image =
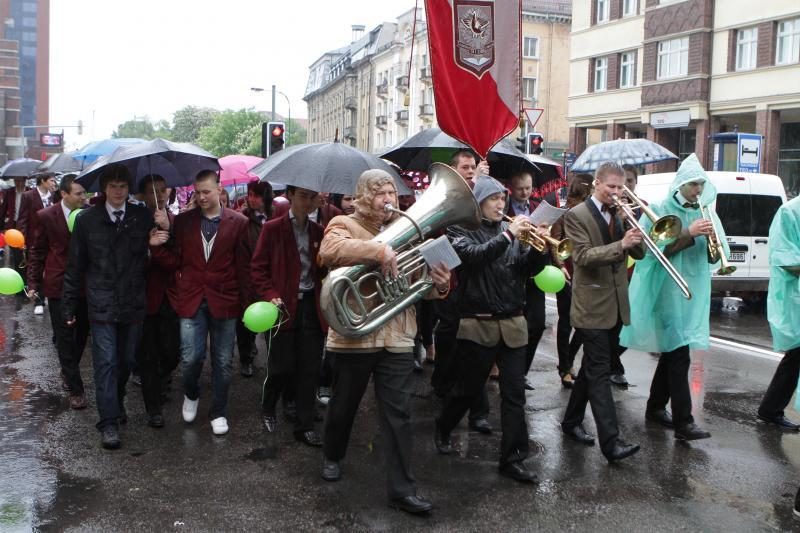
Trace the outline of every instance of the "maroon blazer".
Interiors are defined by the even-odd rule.
[[[152,260],[165,269],[175,273],[175,291],[167,293],[176,295],[170,301],[178,316],[182,318],[191,318],[196,314],[203,300],[206,300],[211,316],[216,319],[228,319],[239,318],[243,310],[250,302],[249,266],[251,251],[248,244],[247,231],[248,220],[242,215],[228,208],[223,208],[220,222],[209,260],[205,260],[200,226],[201,209],[195,208],[175,216],[171,241],[162,246],[151,247]]]
[[[338,208],[331,204],[326,204],[326,205],[318,209],[319,213],[318,222],[324,229],[332,219],[336,216],[342,215],[344,213]],[[278,203],[273,203],[273,207],[272,218],[275,219],[279,218],[285,215],[289,212],[291,203],[286,202],[282,202]]]
[[[0,229],[14,229],[16,226],[15,216],[16,216],[16,188],[11,188],[0,192]]]
[[[279,218],[273,219],[264,224],[252,258],[250,274],[257,300],[269,301],[275,298],[281,298],[289,314],[288,322],[281,329],[292,329],[297,308],[301,268],[300,258],[291,221],[287,213]],[[324,332],[328,329],[324,319],[319,305],[322,280],[327,271],[317,264],[317,256],[323,235],[322,226],[309,220],[309,240],[311,255],[311,274],[314,281],[318,317]]]
[[[32,246],[35,239],[36,229],[36,219],[35,214],[44,208],[37,186],[33,188],[24,192],[21,197],[19,212],[17,223],[17,229],[22,232],[25,237],[27,246]],[[55,193],[51,197],[55,199]]]
[[[60,299],[62,294],[63,281],[67,260],[71,236],[60,202],[36,213],[37,224],[35,226],[36,233],[28,250],[27,278],[29,287],[47,298]]]
[[[145,284],[146,296],[146,315],[153,315],[157,314],[165,297],[168,297],[170,304],[176,300],[177,296],[174,271],[170,270],[154,260],[151,260],[147,268]],[[167,210],[167,214],[171,229],[174,224],[174,215]]]

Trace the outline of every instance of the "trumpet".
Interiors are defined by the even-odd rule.
[[[632,213],[632,205],[637,207],[652,221],[652,226],[649,234],[651,239],[660,246],[664,246],[673,243],[681,232],[682,224],[679,218],[674,215],[667,215],[660,217],[634,194],[627,186],[623,185],[623,192],[624,196],[629,201],[618,203],[627,205]]]
[[[642,239],[647,247],[676,284],[686,299],[691,299],[692,295],[687,283],[685,280],[660,250],[652,231],[648,234],[643,228],[634,215],[630,202],[622,201],[618,195],[612,194],[612,198],[615,205],[625,213],[627,222],[642,234]],[[645,207],[635,195],[623,186],[630,199],[641,207]],[[676,218],[678,226],[678,234],[680,231],[680,219]],[[675,215],[669,215],[656,220],[663,220]],[[654,213],[648,209],[653,216],[648,215],[649,218],[653,219]]]
[[[709,206],[700,206],[701,216],[706,220],[711,222],[713,228],[711,233],[707,238],[709,256],[713,264],[720,260],[721,266],[715,273],[715,275],[729,275],[736,271],[736,267],[730,264],[725,254],[723,245],[719,238],[719,234],[716,223],[711,215]]]
[[[567,238],[560,241],[549,235],[541,236],[536,233],[531,229],[527,229],[520,232],[518,239],[522,242],[530,246],[539,252],[543,252],[548,245],[552,247],[557,257],[560,261],[564,261],[571,256],[573,245],[571,240]],[[503,214],[504,221],[513,222],[514,218],[507,215]]]

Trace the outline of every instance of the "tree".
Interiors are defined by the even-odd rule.
[[[139,138],[144,139],[163,138],[170,139],[171,135],[170,126],[168,121],[162,120],[155,124],[146,118],[135,118],[118,125],[117,130],[112,133],[112,138]]]
[[[176,111],[173,115],[172,139],[177,142],[185,142],[196,143],[201,129],[212,124],[213,120],[220,113],[216,109],[205,107],[187,106]]]
[[[241,109],[239,110],[225,110],[215,115],[212,122],[200,130],[196,143],[204,149],[218,157],[235,154],[260,155],[261,149],[261,130],[262,118],[260,114],[251,109]]]
[[[307,130],[294,120],[291,119],[286,121],[286,137],[285,142],[286,147],[298,144],[303,144],[307,142]]]

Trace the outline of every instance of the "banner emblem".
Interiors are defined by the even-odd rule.
[[[457,65],[473,74],[479,79],[493,66],[495,61],[494,16],[494,2],[474,0],[452,0],[454,1],[455,59]]]

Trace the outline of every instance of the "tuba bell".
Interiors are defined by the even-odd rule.
[[[386,280],[378,266],[362,265],[338,268],[330,272],[322,284],[320,302],[323,315],[332,329],[344,337],[360,337],[376,331],[409,306],[420,300],[433,286],[426,264],[418,248],[432,234],[451,225],[459,225],[476,230],[480,224],[480,208],[468,184],[453,168],[441,163],[434,163],[429,170],[430,186],[405,213],[389,208],[402,216],[371,240],[388,244],[397,253],[398,277]]]

